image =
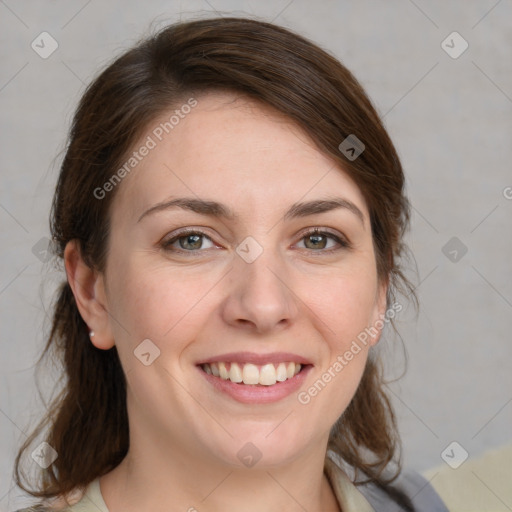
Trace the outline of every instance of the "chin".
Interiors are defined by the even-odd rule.
[[[213,454],[230,466],[264,469],[283,466],[292,462],[299,457],[306,450],[307,446],[305,442],[306,438],[303,431],[297,430],[293,433],[288,429],[281,429],[280,421],[272,423],[270,429],[268,423],[264,423],[264,429],[260,423],[259,428],[251,428],[246,430],[238,429],[233,439],[228,439],[221,447],[218,443],[213,449]]]

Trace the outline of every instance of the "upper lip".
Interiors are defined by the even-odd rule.
[[[205,359],[197,363],[199,365],[208,363],[223,362],[246,363],[251,363],[257,365],[263,365],[269,363],[294,362],[304,365],[312,364],[309,360],[299,355],[287,352],[276,352],[265,354],[259,354],[251,352],[238,352],[234,353],[227,353]]]

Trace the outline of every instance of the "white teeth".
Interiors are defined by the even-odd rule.
[[[287,371],[285,363],[279,363],[276,374],[276,380],[280,382],[285,381],[287,378]]]
[[[276,384],[276,370],[273,364],[265,364],[261,369],[259,373],[259,384],[268,386]]]
[[[238,383],[242,382],[243,379],[241,370],[237,363],[232,363],[230,367],[229,375],[229,379],[233,382]]]
[[[302,368],[302,364],[291,362],[283,362],[276,365],[270,363],[260,366],[250,363],[243,364],[233,363],[220,362],[216,363],[206,363],[202,365],[203,370],[208,374],[221,378],[223,380],[229,380],[235,383],[243,383],[246,385],[259,385],[270,386],[276,384],[276,382],[283,382],[293,377],[299,373]]]
[[[245,364],[242,371],[243,379],[244,384],[259,384],[259,371],[256,365],[250,364]]]
[[[220,379],[221,377],[223,380],[227,380],[229,377],[229,373],[226,368],[226,366],[224,362],[219,362],[218,365]]]

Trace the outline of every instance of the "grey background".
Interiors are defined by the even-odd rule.
[[[44,343],[45,313],[53,288],[63,275],[39,260],[31,251],[41,238],[49,236],[48,217],[50,202],[73,110],[85,86],[102,66],[149,31],[152,21],[157,28],[170,21],[214,14],[255,15],[296,30],[336,55],[363,83],[382,115],[400,154],[408,179],[408,190],[414,209],[409,243],[418,265],[417,285],[421,308],[417,319],[410,308],[400,316],[399,327],[409,355],[407,375],[391,386],[403,437],[405,464],[420,471],[443,463],[440,454],[455,439],[472,457],[509,442],[512,423],[511,321],[512,311],[512,199],[511,147],[512,128],[512,1],[449,1],[261,1],[69,1],[36,2],[0,0],[1,45],[0,102],[2,112],[0,213],[1,231],[0,310],[1,319],[0,452],[0,510],[11,510],[25,502],[10,480],[15,450],[42,411],[34,380],[34,363]],[[48,31],[60,45],[48,59],[42,59],[30,46],[41,31]],[[455,60],[441,48],[441,42],[455,30],[469,43],[469,48]],[[454,263],[442,251],[454,236],[468,249],[465,255]],[[389,376],[400,376],[400,342],[388,342],[381,346],[398,360]],[[443,251],[453,259],[452,245]],[[52,382],[44,374],[42,384]]]

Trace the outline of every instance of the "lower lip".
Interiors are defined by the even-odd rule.
[[[249,404],[263,404],[276,402],[285,398],[297,391],[303,383],[308,373],[311,369],[313,365],[307,365],[295,376],[283,382],[276,382],[276,384],[270,386],[258,385],[248,385],[241,383],[236,383],[216,377],[203,371],[201,367],[197,367],[199,371],[203,376],[216,390],[226,394],[238,402]]]

